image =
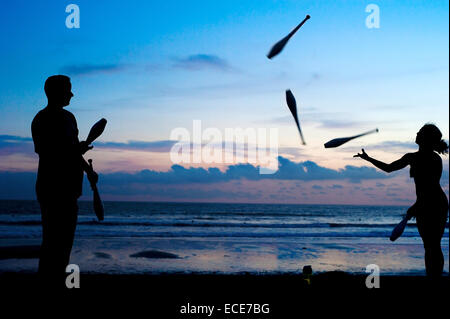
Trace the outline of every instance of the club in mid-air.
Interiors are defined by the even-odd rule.
[[[270,51],[267,55],[268,58],[271,59],[280,53],[284,48],[287,43],[290,39],[300,28],[309,18],[310,20],[310,15],[306,15],[305,19],[298,25],[285,37],[279,41],[274,45],[273,46]]]
[[[355,136],[350,137],[338,138],[331,140],[324,144],[325,148],[334,148],[340,146],[345,143],[356,138],[364,136],[370,134],[379,132],[378,128]]]
[[[303,145],[306,145],[305,140],[303,136],[298,117],[297,110],[296,101],[294,96],[290,89],[286,90],[286,101],[290,111],[291,111],[292,114],[296,123],[300,136]]]

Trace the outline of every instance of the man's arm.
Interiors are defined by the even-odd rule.
[[[47,141],[48,140],[47,136],[46,127],[45,123],[42,123],[43,119],[39,112],[34,118],[31,125],[31,130],[35,153],[39,154],[37,155],[47,154],[51,151],[51,147]]]

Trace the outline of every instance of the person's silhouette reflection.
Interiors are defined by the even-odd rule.
[[[419,145],[419,150],[414,153],[409,153],[405,155],[400,159],[389,164],[384,163],[370,157],[365,153],[364,149],[355,156],[368,161],[380,169],[386,172],[390,172],[398,170],[410,165],[410,176],[415,180],[417,200],[415,204],[408,209],[408,215],[416,217],[418,230],[423,242],[425,250],[425,263],[427,276],[434,278],[440,277],[442,273],[444,264],[444,259],[441,247],[441,241],[445,228],[448,212],[448,200],[440,185],[440,180],[443,168],[441,157],[436,153],[443,154],[448,153],[448,145],[442,138],[440,130],[434,124],[425,124],[417,134],[415,142]]]
[[[81,155],[91,148],[84,142],[78,142],[78,130],[76,120],[72,113],[62,108],[69,104],[72,97],[70,77],[60,75],[56,75],[48,78],[45,83],[44,89],[48,99],[48,103],[46,107],[37,113],[33,120],[31,128],[35,151],[39,156],[39,162],[36,185],[36,193],[41,209],[43,236],[40,253],[39,268],[39,274],[46,283],[56,284],[60,286],[64,283],[63,278],[65,274],[65,269],[69,262],[76,227],[78,207],[77,201],[82,192],[83,171],[86,171],[88,178],[96,181],[98,177]]]

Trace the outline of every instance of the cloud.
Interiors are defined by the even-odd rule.
[[[1,143],[8,143],[27,142],[31,142],[33,138],[29,137],[25,137],[10,135],[0,135],[0,145],[1,147]]]
[[[98,141],[94,143],[95,148],[101,148],[145,151],[150,152],[169,152],[171,148],[177,141],[168,140],[150,141],[136,141],[132,140],[127,142],[102,142]],[[0,135],[0,155],[19,153],[34,153],[33,142],[32,137],[25,137],[10,135]]]
[[[60,71],[61,73],[74,76],[81,75],[88,75],[102,73],[108,73],[121,71],[126,68],[126,65],[118,64],[75,64],[71,65],[67,65],[61,68]]]
[[[277,172],[273,174],[273,178],[288,180],[303,180],[307,181],[316,180],[348,180],[354,183],[358,183],[362,180],[373,179],[382,179],[392,177],[388,175],[379,171],[372,167],[357,167],[349,165],[345,166],[345,168],[339,170],[335,170],[320,166],[312,161],[308,161],[296,163],[280,156],[278,159],[279,161],[279,168]]]
[[[361,167],[349,166],[336,170],[321,166],[312,161],[295,162],[280,155],[278,171],[271,175],[260,175],[258,166],[247,164],[229,165],[224,171],[216,167],[205,168],[199,167],[184,167],[180,165],[174,165],[167,171],[160,171],[147,169],[132,173],[128,172],[114,172],[100,175],[102,196],[110,200],[195,200],[208,201],[221,200],[240,201],[289,200],[296,201],[298,190],[310,189],[314,201],[322,201],[320,193],[325,196],[330,191],[341,191],[349,188],[347,183],[354,183],[353,189],[359,192],[369,192],[366,196],[385,196],[391,200],[405,193],[404,189],[395,183],[395,178],[398,174],[386,174],[372,167]],[[18,172],[0,171],[0,199],[27,199],[34,198],[35,172]],[[103,142],[101,147],[114,147],[126,149],[143,149],[155,151],[169,147],[171,141],[139,142],[131,141],[127,143]],[[31,147],[32,143],[30,138],[1,135],[0,140],[0,151],[11,144],[26,143]],[[84,187],[86,198],[90,198],[89,185],[85,178]],[[448,166],[445,166],[442,181],[448,181]],[[389,184],[382,194],[372,192]],[[350,193],[343,200],[359,200]],[[323,200],[337,200],[324,197]],[[249,188],[245,185],[257,185]],[[292,199],[289,194],[296,194]]]
[[[177,176],[178,183],[167,184],[163,182],[168,176],[163,172],[159,172],[159,182],[145,171],[134,174],[123,173],[119,174],[100,174],[100,185],[102,197],[106,200],[151,200],[184,201],[211,201],[260,202],[269,201],[273,202],[300,201],[313,196],[313,201],[330,201],[330,195],[325,189],[336,188],[331,186],[323,186],[305,183],[299,183],[296,188],[275,187],[273,181],[267,180],[251,184],[244,183],[240,186],[235,185],[235,181],[228,183],[210,183],[198,178],[198,174],[204,174],[203,178],[209,174],[213,174],[215,172],[187,169],[180,172],[176,169],[171,173]],[[34,187],[36,179],[36,172],[0,172],[0,199],[35,199],[35,192]],[[91,199],[91,194],[88,182],[85,177],[83,185],[84,195],[83,199]],[[378,194],[391,201],[398,201],[393,192],[388,192],[389,195],[383,194]],[[356,197],[350,192],[346,198],[339,198],[350,203]],[[181,180],[188,178],[198,183],[180,183]],[[354,187],[361,191],[371,189],[364,187]],[[197,179],[193,179],[189,174],[197,175]],[[367,194],[373,197],[377,194]],[[311,194],[304,190],[311,190]],[[186,170],[190,172],[185,176]],[[262,191],[258,185],[263,187]],[[304,191],[299,193],[299,189]]]
[[[137,182],[160,183],[180,183],[199,182],[203,183],[224,182],[231,180],[238,180],[242,178],[250,180],[272,179],[309,181],[316,180],[347,180],[353,183],[358,183],[362,180],[375,179],[385,179],[396,174],[387,175],[372,167],[357,167],[349,165],[339,170],[335,170],[320,166],[312,161],[294,162],[282,156],[278,156],[279,167],[277,173],[270,175],[260,175],[258,166],[247,164],[230,165],[224,173],[217,168],[186,168],[176,164],[167,172],[160,172],[149,170],[145,170],[139,173],[128,175],[127,179],[133,180],[137,178]],[[170,140],[148,141],[131,141],[125,142],[96,142],[95,147],[99,149],[113,149],[168,153],[174,144],[179,142]],[[34,155],[32,137],[25,137],[9,135],[0,135],[0,155],[23,154]],[[367,149],[376,149],[411,148],[416,144],[405,142],[388,141],[372,146],[368,146]],[[442,182],[448,181],[448,168],[443,171]],[[354,150],[359,151],[359,148]]]
[[[176,68],[179,68],[194,71],[207,69],[211,69],[223,71],[228,71],[232,70],[232,68],[227,61],[215,55],[201,54],[197,54],[195,55],[191,55],[187,57],[183,58],[175,58],[174,60],[175,62],[173,66]]]
[[[256,181],[270,180],[313,181],[336,180],[347,180],[354,182],[370,179],[387,179],[388,175],[377,171],[373,168],[347,166],[343,169],[337,170],[322,167],[311,161],[297,163],[279,156],[279,169],[274,175],[259,175],[259,167],[249,164],[242,164],[230,165],[224,172],[215,167],[205,168],[184,167],[179,165],[173,165],[169,171],[158,171],[146,169],[135,173],[119,172],[101,174],[102,191],[108,194],[117,195],[132,195],[147,194],[156,189],[160,192],[168,187],[173,191],[172,187],[183,187],[197,185],[210,187],[231,181],[239,181],[243,180]],[[15,198],[27,195],[34,194],[34,188],[35,173],[28,173],[0,172],[0,198]],[[85,179],[85,189],[89,188]]]
[[[32,139],[31,137],[24,137],[9,135],[0,135],[0,156],[5,155],[25,153],[34,153],[34,149]]]
[[[301,107],[299,111],[300,121],[302,123],[311,123],[320,128],[331,129],[354,128],[359,129],[363,129],[373,125],[371,122],[365,121],[357,121],[349,120],[344,118],[340,119],[338,118],[345,117],[352,118],[345,113],[333,112],[318,112],[315,108],[307,107]],[[286,116],[277,117],[261,121],[254,121],[257,123],[272,123],[281,125],[292,124],[294,120],[291,115],[284,115]],[[355,135],[359,132],[356,132],[352,135]]]
[[[192,143],[175,140],[140,141],[132,140],[126,142],[122,142],[106,141],[108,142],[97,141],[93,144],[96,149],[104,149],[125,150],[151,152],[169,153],[174,145],[178,143],[191,150],[194,148]],[[0,135],[0,155],[19,153],[34,154],[33,141],[31,137],[25,137],[9,135]],[[233,152],[234,156],[248,156],[248,149],[256,149],[257,145],[251,144],[251,145],[234,142]],[[279,151],[289,154],[289,151],[294,154],[300,154],[299,148],[280,148]],[[220,148],[224,147],[224,143],[206,143],[206,142],[201,145],[213,148]],[[270,151],[267,149],[259,148],[262,151]]]
[[[373,145],[371,145],[371,148],[376,149],[383,149],[381,150],[388,149],[405,149],[416,150],[418,149],[418,145],[416,143],[412,142],[391,141],[390,141],[386,141]]]
[[[369,144],[364,146],[366,151],[373,150],[382,150],[388,152],[399,152],[416,151],[418,148],[417,144],[413,142],[401,141],[383,141],[385,142],[380,142],[376,144]],[[359,152],[361,149],[361,147],[341,147],[341,149],[350,152]]]
[[[230,165],[224,172],[215,167],[205,168],[184,167],[180,165],[173,165],[168,171],[164,172],[146,169],[135,173],[118,172],[101,175],[103,189],[120,190],[126,192],[132,184],[136,190],[141,189],[146,189],[146,185],[177,185],[198,184],[211,185],[217,183],[246,180],[254,181],[271,180],[298,180],[303,181],[344,180],[348,180],[352,182],[358,182],[364,179],[383,179],[391,177],[386,174],[377,171],[373,168],[348,166],[340,170],[334,170],[322,167],[311,161],[296,163],[282,157],[279,157],[280,168],[275,174],[269,175],[261,175],[259,172],[259,167],[248,164],[242,164]]]
[[[279,147],[278,149],[278,153],[281,154],[297,157],[298,156],[302,156],[304,151],[298,147]]]
[[[120,149],[129,150],[135,150],[153,152],[169,152],[174,144],[178,143],[178,141],[167,140],[153,141],[134,141],[132,140],[125,143],[117,142],[96,142],[95,145],[96,148]]]
[[[333,129],[347,128],[360,127],[367,123],[363,123],[355,121],[347,120],[327,119],[322,119],[324,120],[320,120],[320,127],[324,128]]]
[[[293,122],[294,121],[292,116],[290,115],[285,115],[287,116],[283,116],[274,118],[267,120],[259,121],[255,121],[255,123],[267,123],[284,124],[292,124]]]
[[[339,170],[335,170],[320,166],[313,161],[295,162],[279,155],[278,159],[279,167],[276,173],[268,175],[261,175],[259,171],[259,166],[255,166],[251,164],[238,164],[228,166],[225,172],[214,167],[206,168],[197,168],[191,167],[187,168],[180,165],[173,165],[169,171],[165,172],[161,172],[147,169],[136,173],[127,173],[119,172],[105,175],[105,178],[113,183],[121,182],[128,183],[162,183],[166,184],[183,183],[205,183],[226,182],[232,180],[246,179],[251,180],[273,179],[280,180],[300,180],[304,181],[321,180],[347,180],[356,183],[366,179],[381,179],[388,178],[387,174],[382,173],[371,167],[357,167],[348,165],[344,168]],[[105,148],[148,151],[153,152],[168,152],[177,141],[162,140],[160,141],[130,141],[125,143],[117,142],[95,142],[96,148]],[[29,153],[33,153],[32,144],[32,139],[28,137],[24,137],[5,135],[0,135],[0,154],[8,154],[20,152]]]

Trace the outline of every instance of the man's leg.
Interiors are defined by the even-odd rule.
[[[41,213],[42,227],[42,241],[40,251],[39,265],[38,272],[40,276],[44,279],[49,276],[51,272],[51,268],[50,268],[52,264],[51,259],[51,248],[50,244],[53,240],[51,239],[54,237],[51,232],[52,229],[49,224],[49,215],[51,215],[49,203],[40,202]]]
[[[63,269],[64,273],[67,266],[70,262],[70,257],[71,251],[73,244],[76,227],[77,219],[78,208],[76,200],[69,202],[63,204],[62,210],[66,213],[63,218],[61,222],[62,225],[60,235],[60,242],[61,260],[60,258],[61,265],[61,269]]]
[[[60,286],[64,283],[65,273],[65,269],[69,262],[70,258],[70,254],[73,242],[77,219],[77,214],[78,208],[75,200],[70,201],[65,201],[41,204],[42,221],[43,229],[43,239],[41,247],[41,254],[39,264],[39,274],[46,283],[53,284]]]

